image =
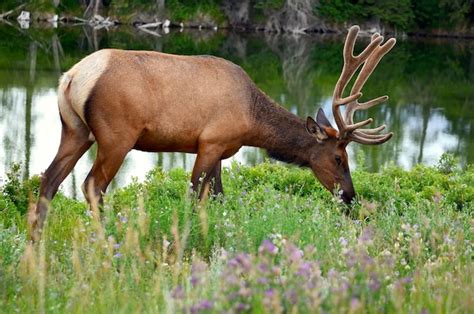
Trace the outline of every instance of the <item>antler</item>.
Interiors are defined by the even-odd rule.
[[[359,26],[352,26],[349,30],[344,47],[344,65],[340,77],[336,84],[333,96],[333,114],[337,125],[339,129],[339,138],[350,140],[363,144],[382,144],[391,138],[394,133],[377,134],[385,128],[385,125],[370,129],[359,129],[362,127],[369,124],[373,121],[372,118],[356,123],[352,122],[355,111],[369,108],[386,101],[389,96],[382,96],[360,104],[358,100],[362,95],[361,90],[368,78],[384,55],[395,45],[396,41],[393,37],[381,45],[383,41],[383,37],[376,33],[372,36],[370,44],[357,56],[353,55],[354,47],[359,30]],[[352,88],[350,95],[343,98],[344,89],[355,73],[362,64],[362,68]],[[344,119],[340,111],[340,106],[347,106]]]

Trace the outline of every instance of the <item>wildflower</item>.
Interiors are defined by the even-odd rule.
[[[266,240],[263,241],[258,250],[260,254],[265,254],[267,253],[271,255],[275,255],[278,253],[278,249],[271,241],[266,239]]]
[[[265,294],[265,297],[272,298],[275,294],[274,290],[273,289],[269,289],[267,290],[266,290],[264,294]]]
[[[350,312],[353,313],[358,311],[362,306],[360,300],[354,297],[354,298],[351,299],[350,308]]]
[[[239,296],[244,297],[250,297],[252,293],[251,289],[245,286],[242,286],[239,290],[238,292]]]
[[[238,278],[235,274],[229,273],[228,273],[223,276],[225,280],[225,282],[229,285],[235,285],[239,283],[239,279]]]
[[[243,312],[251,308],[250,307],[248,304],[240,303],[238,303],[237,306],[236,310],[238,311],[236,312]]]
[[[371,245],[373,242],[373,238],[374,234],[372,229],[370,228],[365,228],[362,232],[358,239],[360,244]]]
[[[118,259],[122,257],[122,254],[118,252],[119,253],[114,254],[114,258],[117,258]]]
[[[172,298],[177,299],[184,299],[185,295],[184,290],[180,285],[173,290],[171,294]]]
[[[350,250],[348,250],[345,254],[346,259],[346,263],[348,267],[353,267],[357,262],[356,255],[354,251]]]
[[[248,272],[251,268],[252,264],[251,263],[250,257],[249,255],[245,253],[240,253],[242,254],[238,254],[234,259],[237,264],[241,267],[243,271]]]
[[[306,278],[310,278],[311,274],[312,267],[311,263],[307,262],[303,262],[298,269],[296,275],[301,276]]]
[[[213,305],[209,300],[205,299],[195,305],[191,306],[190,311],[192,313],[200,313],[198,312],[205,310],[211,310]]]
[[[374,272],[373,274],[372,272],[371,277],[369,280],[369,284],[368,285],[371,290],[374,291],[374,292],[379,290],[381,286],[380,281],[379,281],[377,276]]]
[[[449,236],[447,233],[445,236],[444,234],[444,243],[448,245],[452,245],[454,242]]]
[[[201,283],[203,275],[207,267],[207,264],[201,261],[197,261],[193,263],[191,269],[191,283],[194,287],[195,286]]]
[[[286,249],[287,249],[288,255],[289,260],[294,263],[300,262],[303,256],[303,251],[298,248],[292,244],[289,244]]]
[[[339,243],[344,247],[346,247],[348,243],[348,242],[344,237],[340,237],[339,239]]]
[[[288,300],[291,304],[296,304],[297,302],[297,294],[295,290],[293,289],[289,289],[291,290],[286,291],[285,295]]]
[[[258,266],[258,270],[262,273],[268,273],[269,271],[268,265],[264,263],[260,263]]]
[[[399,281],[400,284],[408,284],[412,282],[413,281],[411,277],[403,277],[405,278],[401,278]]]

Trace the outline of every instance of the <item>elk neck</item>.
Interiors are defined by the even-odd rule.
[[[252,91],[252,99],[251,110],[253,126],[246,139],[244,145],[264,148],[270,157],[277,160],[302,166],[308,166],[310,158],[310,150],[314,145],[316,140],[307,131],[305,125],[305,121],[285,109],[279,105],[257,88]]]

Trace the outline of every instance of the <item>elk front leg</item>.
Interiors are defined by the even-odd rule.
[[[221,160],[219,160],[212,172],[210,180],[211,180],[211,194],[216,196],[219,194],[224,194],[223,189],[221,177]]]
[[[102,198],[102,194],[105,193],[108,186],[118,171],[131,147],[125,146],[118,147],[110,145],[104,146],[99,145],[96,159],[91,170],[83,183],[82,189],[87,201],[90,203],[96,203],[96,205],[102,205],[103,201]]]
[[[222,155],[219,149],[215,147],[207,147],[199,149],[198,153],[193,169],[191,181],[192,185],[192,191],[196,193],[201,201],[207,196],[209,191],[212,178],[216,178],[215,183],[216,181],[216,187],[220,185],[220,190],[222,193],[222,187],[220,178],[220,160]],[[219,168],[218,170],[215,168]],[[219,180],[217,180],[218,176]]]

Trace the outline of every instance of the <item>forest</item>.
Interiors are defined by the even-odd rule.
[[[238,28],[244,30],[262,30],[276,32],[329,32],[340,31],[349,23],[358,23],[369,29],[388,32],[414,34],[459,35],[469,36],[473,34],[474,14],[474,2],[469,0],[402,0],[398,1],[378,0],[207,0],[158,0],[154,1],[134,0],[130,1],[118,0],[34,0],[30,1],[6,0],[0,4],[0,10],[5,18],[13,16],[16,9],[32,11],[33,19],[47,19],[56,14],[63,18],[74,17],[89,19],[96,15],[106,16],[116,23],[144,23],[168,19],[174,25],[211,27]]]

